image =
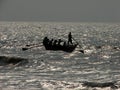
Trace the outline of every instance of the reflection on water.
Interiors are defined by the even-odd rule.
[[[21,66],[16,66],[10,65],[0,66],[0,88],[4,90],[10,89],[15,90],[21,89],[23,90],[28,89],[33,90],[48,89],[46,90],[53,89],[63,89],[61,90],[79,89],[83,90],[90,89],[99,89],[97,90],[103,89],[103,88],[107,90],[114,89],[119,89],[120,85],[120,68],[119,70],[120,64],[120,40],[119,42],[120,34],[120,25],[118,24],[98,24],[90,23],[92,24],[82,23],[35,23],[15,22],[0,22],[0,56],[11,57],[17,57],[24,58],[28,60],[28,63],[25,64]],[[78,46],[73,53],[69,53],[61,51],[47,51],[42,45],[42,40],[46,35],[50,38],[56,38],[56,39],[60,38],[66,40],[67,40],[67,34],[71,31],[73,36],[79,43],[83,48],[85,53],[81,53],[80,50],[81,48]],[[21,49],[27,45],[31,45],[33,44],[40,44],[40,46],[36,47],[23,51]]]

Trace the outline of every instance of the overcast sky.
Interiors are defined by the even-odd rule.
[[[120,22],[120,0],[0,0],[0,21],[48,21],[65,22],[63,21],[69,22],[67,21],[74,22]]]

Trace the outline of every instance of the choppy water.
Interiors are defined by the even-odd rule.
[[[116,24],[94,23],[50,23],[30,22],[0,22],[0,56],[11,57],[28,59],[28,63],[24,65],[11,65],[13,64],[5,65],[1,65],[0,68],[0,90],[94,90],[119,90],[120,88],[120,32],[120,24]],[[70,53],[65,52],[61,51],[47,51],[42,45],[42,40],[46,35],[50,38],[56,38],[56,39],[60,38],[66,40],[67,40],[67,34],[71,31],[73,36],[82,46],[85,52],[84,54],[79,52],[80,48],[79,49],[79,45],[74,52]],[[22,51],[22,48],[30,44],[40,44],[37,47],[29,49],[25,51]],[[104,87],[100,84],[104,84],[106,83],[114,83],[114,87],[109,85]],[[98,86],[94,84],[98,83]]]

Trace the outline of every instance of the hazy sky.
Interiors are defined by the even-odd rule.
[[[0,0],[0,21],[62,21],[79,22],[120,22],[120,0]]]

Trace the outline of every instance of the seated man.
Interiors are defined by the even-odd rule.
[[[49,40],[46,36],[43,40],[43,45],[45,45],[49,43]]]

